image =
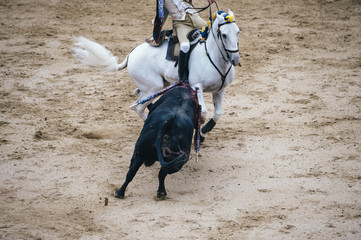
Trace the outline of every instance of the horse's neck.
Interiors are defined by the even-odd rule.
[[[209,33],[209,36],[206,41],[208,52],[212,60],[220,70],[224,70],[228,68],[230,63],[226,62],[223,58],[224,56],[225,58],[227,57],[227,53],[224,50],[223,46],[221,42],[217,37],[217,34],[215,29],[212,35],[212,32]],[[210,30],[213,31],[213,29]]]

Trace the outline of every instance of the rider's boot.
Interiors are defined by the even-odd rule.
[[[188,43],[183,44],[182,42],[181,47],[181,49],[179,53],[178,60],[178,70],[179,80],[180,82],[189,83],[188,80],[189,71],[188,67],[189,57],[189,43]],[[185,45],[187,46],[184,46]]]

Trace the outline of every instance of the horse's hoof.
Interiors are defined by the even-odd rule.
[[[133,110],[135,110],[138,104],[137,103],[133,103],[129,108]]]
[[[138,97],[139,97],[140,93],[141,92],[139,88],[137,88],[134,90],[134,94]]]
[[[125,198],[124,194],[125,196],[124,192],[122,192],[118,190],[117,189],[114,193],[114,197],[121,199],[124,199]]]

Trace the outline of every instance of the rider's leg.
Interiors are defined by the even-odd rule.
[[[187,35],[190,31],[196,28],[202,28],[203,26],[207,26],[206,22],[197,14],[192,15],[190,14],[186,14],[185,20],[181,21],[175,20],[173,22],[173,29],[175,30],[178,40],[180,43],[180,50],[178,60],[178,67],[179,81],[183,81],[188,82],[188,77],[189,73],[188,66],[189,54],[190,44]]]
[[[189,53],[190,45],[189,41],[185,42],[181,42],[179,55],[178,58],[178,69],[179,81],[183,82],[188,83],[188,78],[189,72],[188,67]]]
[[[197,14],[193,14],[195,15],[189,15],[192,22],[193,27],[196,28],[202,28],[203,26],[206,27],[207,25],[206,21],[205,21]]]
[[[190,43],[187,37],[187,35],[190,31],[194,29],[192,21],[188,13],[185,18],[186,19],[182,21],[174,20],[173,23],[173,27],[176,33],[176,35],[180,44],[180,50],[178,58],[178,67],[179,81],[187,82],[188,80],[188,65],[189,55]]]
[[[178,60],[178,67],[179,81],[186,82],[188,82],[188,78],[189,72],[188,66],[190,43],[187,37],[187,35],[192,29],[196,28],[200,28],[204,26],[207,26],[206,22],[197,14],[195,15],[187,14],[184,24],[176,29],[178,38],[180,43],[180,50]]]

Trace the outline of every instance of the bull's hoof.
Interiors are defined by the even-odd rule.
[[[158,200],[166,200],[167,198],[167,193],[165,192],[157,192],[157,196],[156,196]]]
[[[124,199],[125,198],[124,194],[125,196],[124,192],[123,192],[119,189],[114,192],[114,197],[121,199]]]

